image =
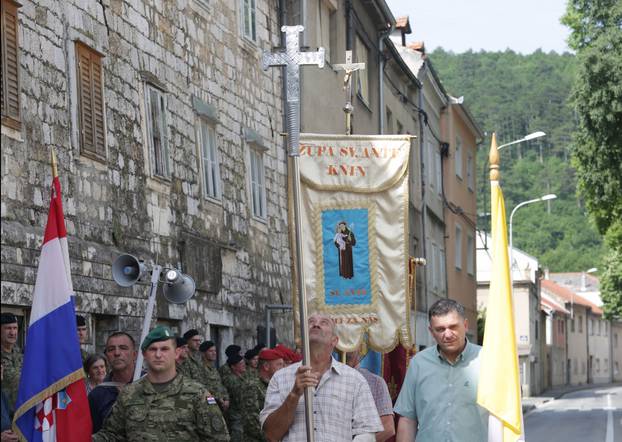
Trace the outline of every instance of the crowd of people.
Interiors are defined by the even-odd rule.
[[[429,329],[438,345],[418,353],[410,363],[402,389],[395,406],[395,412],[401,416],[396,431],[392,401],[384,379],[360,367],[361,356],[358,351],[346,354],[346,363],[339,362],[334,356],[338,338],[333,320],[329,316],[313,314],[308,320],[310,359],[305,366],[300,353],[280,344],[271,349],[259,344],[242,354],[242,348],[234,344],[225,348],[226,362],[216,367],[218,351],[214,342],[204,339],[199,329],[188,330],[182,335],[175,335],[167,326],[156,326],[140,344],[128,333],[119,330],[108,336],[103,354],[82,353],[94,441],[158,441],[171,440],[184,441],[203,440],[226,441],[306,441],[307,431],[313,431],[316,441],[351,441],[362,442],[383,441],[396,434],[398,442],[416,441],[485,441],[487,416],[476,403],[479,347],[466,340],[467,323],[462,306],[454,301],[445,299],[434,304],[429,311]],[[11,428],[11,414],[15,403],[22,362],[22,353],[17,346],[18,319],[10,313],[2,313],[2,442],[18,440]],[[313,393],[313,429],[307,430],[303,394],[311,386]],[[139,350],[144,358],[144,371],[139,380],[132,382]],[[81,344],[87,340],[86,321],[79,315],[77,319],[78,334]]]

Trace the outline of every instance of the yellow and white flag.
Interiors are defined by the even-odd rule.
[[[359,347],[365,335],[370,349],[385,352],[390,351],[399,343],[410,348],[410,293],[408,289],[408,218],[409,156],[412,136],[406,135],[378,136],[301,134],[299,163],[301,182],[301,225],[303,233],[302,254],[304,261],[307,304],[310,312],[321,312],[329,315],[337,322],[338,348],[344,351],[351,351]]]
[[[495,134],[493,134],[490,153],[491,205],[491,245],[492,267],[483,344],[483,348],[480,354],[480,374],[477,399],[478,404],[487,409],[490,413],[489,428],[489,442],[514,442],[521,439],[523,430],[518,361],[516,343],[511,283],[508,254],[505,206],[503,195],[499,182],[499,159]]]

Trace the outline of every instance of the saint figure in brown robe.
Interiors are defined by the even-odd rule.
[[[341,221],[337,226],[337,231],[334,238],[334,243],[337,249],[339,260],[339,275],[346,279],[352,279],[354,275],[353,264],[353,257],[352,248],[357,243],[353,232],[348,227],[346,221]]]

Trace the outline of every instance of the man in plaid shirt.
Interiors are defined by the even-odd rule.
[[[264,406],[260,416],[263,431],[269,440],[281,440],[285,442],[306,442],[306,426],[303,394],[306,387],[315,387],[313,402],[313,429],[316,442],[375,442],[375,433],[383,429],[368,383],[360,373],[348,366],[333,359],[332,353],[338,341],[335,331],[335,323],[327,316],[316,314],[309,317],[309,339],[311,358],[311,366],[303,366],[300,362],[291,365],[276,372],[269,383]]]

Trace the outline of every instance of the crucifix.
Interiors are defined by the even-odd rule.
[[[338,70],[345,70],[344,83],[344,89],[346,92],[346,103],[343,109],[344,113],[345,113],[346,135],[351,135],[351,116],[353,109],[351,101],[352,91],[352,74],[356,71],[365,69],[365,63],[352,63],[352,50],[346,50],[346,62],[343,64],[336,64],[335,67]]]
[[[302,245],[302,230],[300,221],[301,211],[299,158],[300,154],[299,142],[300,130],[300,65],[318,65],[321,69],[324,65],[324,48],[320,48],[315,52],[300,52],[299,34],[304,30],[304,26],[282,26],[281,31],[285,33],[285,50],[273,53],[263,52],[262,66],[265,71],[272,66],[285,66],[286,98],[286,125],[288,154],[290,158],[294,214],[296,269],[300,321],[300,327],[303,355],[303,365],[310,365],[310,355],[307,318],[307,309],[303,258],[300,249]],[[305,390],[305,417],[307,441],[314,442],[313,421],[313,388],[308,386]]]

